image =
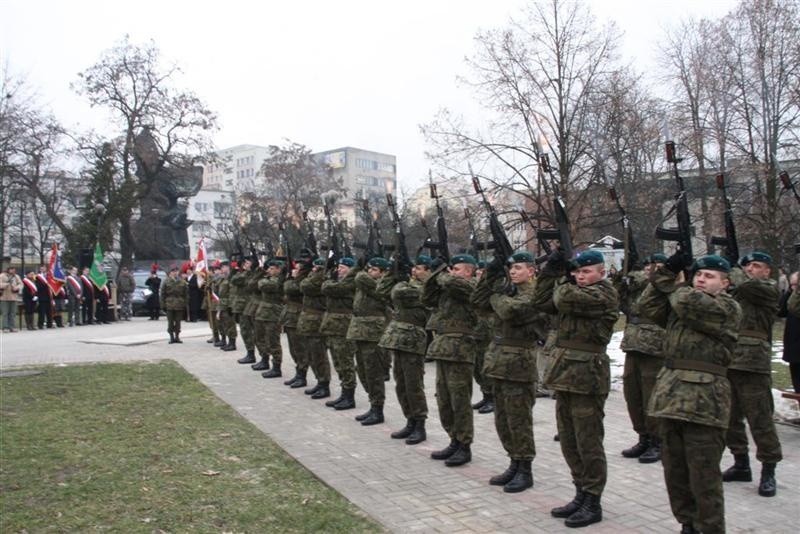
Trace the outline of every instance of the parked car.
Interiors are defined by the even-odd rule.
[[[149,315],[146,306],[147,298],[151,293],[145,283],[150,275],[150,271],[134,271],[133,274],[136,284],[132,297],[132,307],[134,316],[145,315]],[[159,271],[156,272],[162,283],[166,279],[167,275],[164,271]]]

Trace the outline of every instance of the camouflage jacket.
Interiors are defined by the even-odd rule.
[[[219,298],[219,301],[217,305],[219,310],[228,310],[230,307],[230,293],[231,289],[230,278],[222,276],[219,280],[217,284],[217,290],[216,292]]]
[[[160,305],[162,309],[169,310],[186,310],[188,294],[188,283],[179,277],[174,279],[167,277],[161,285]]]
[[[353,314],[347,332],[347,340],[379,342],[387,323],[385,302],[375,293],[378,281],[369,276],[366,271],[361,271],[355,277],[355,292],[353,302]]]
[[[284,304],[279,321],[282,326],[286,328],[296,328],[302,306],[303,295],[300,289],[300,283],[308,274],[304,273],[297,278],[287,278],[284,282],[283,288],[284,298]]]
[[[427,335],[425,329],[425,324],[427,320],[427,311],[420,301],[422,283],[414,279],[398,282],[393,274],[386,274],[377,284],[377,293],[380,298],[391,303],[392,313],[392,318],[380,339],[379,346],[383,348],[420,355],[424,355],[427,347]]]
[[[260,302],[255,313],[255,320],[270,322],[275,322],[279,321],[283,307],[283,294],[284,274],[271,277],[268,276],[259,279],[257,287],[261,297]]]
[[[340,280],[327,279],[323,282],[321,290],[326,299],[326,310],[320,328],[320,333],[327,336],[345,337],[350,324],[353,307],[353,300],[355,292],[355,277],[358,272],[356,268],[352,268],[345,277]]]
[[[731,391],[725,372],[736,344],[741,318],[741,308],[731,296],[724,294],[713,296],[687,286],[675,284],[676,275],[663,267],[657,271],[643,294],[640,303],[642,313],[666,328],[663,352],[666,358],[665,365],[658,374],[648,408],[649,416],[681,420],[714,427],[727,428],[730,415]]]
[[[486,351],[483,370],[487,377],[499,379],[531,383],[538,381],[536,362],[536,352],[537,342],[546,336],[546,315],[536,310],[533,301],[536,284],[535,279],[518,286],[515,296],[509,296],[502,293],[504,283],[485,275],[479,282],[472,299],[473,303],[483,309],[488,308],[496,319],[493,337]]]
[[[298,333],[307,336],[320,336],[320,327],[325,310],[325,297],[322,295],[321,288],[325,278],[325,271],[321,269],[312,272],[300,282],[300,289],[303,295],[302,304],[302,308],[297,323]]]
[[[242,314],[251,317],[255,317],[256,312],[262,301],[262,296],[258,288],[259,281],[266,276],[266,272],[261,269],[257,269],[250,272],[245,283],[245,292],[248,299]]]
[[[626,352],[635,351],[647,355],[657,357],[663,357],[662,348],[664,328],[648,318],[642,316],[639,302],[641,295],[649,283],[647,275],[642,271],[635,271],[630,274],[627,283],[623,283],[629,303],[627,307],[627,320],[620,348]]]
[[[553,362],[544,379],[545,384],[552,390],[595,395],[607,395],[610,388],[610,363],[606,347],[613,333],[613,327],[619,316],[618,295],[611,282],[605,279],[585,288],[568,282],[566,277],[559,277],[542,274],[538,279],[534,296],[534,304],[541,312],[557,312],[557,328],[556,341],[551,353]]]
[[[788,312],[796,316],[800,317],[800,287],[797,287],[792,293],[789,297],[787,303],[787,308]]]
[[[733,298],[739,303],[742,313],[738,342],[733,354],[729,368],[739,370],[764,374],[771,374],[772,343],[772,328],[778,312],[780,295],[776,281],[770,279],[764,280],[750,279],[737,267],[732,270],[731,277],[735,284],[732,293]]]
[[[429,306],[436,306],[437,319],[436,324],[436,334],[427,351],[427,356],[433,359],[469,363],[474,362],[478,345],[475,329],[478,319],[475,309],[470,301],[476,285],[475,281],[460,278],[440,270],[435,272],[424,282],[420,299],[423,304]]]
[[[231,277],[230,283],[231,287],[229,306],[234,314],[241,314],[244,310],[249,300],[246,290],[246,284],[249,272],[239,271]]]

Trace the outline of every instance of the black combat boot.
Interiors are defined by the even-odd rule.
[[[216,347],[222,348],[222,347],[226,346],[227,342],[226,340],[226,336],[222,335],[218,340],[214,342],[213,346]]]
[[[180,341],[179,334],[179,332],[177,332],[175,333],[174,342],[177,343],[183,343],[181,339]]]
[[[500,486],[504,486],[512,480],[517,471],[518,461],[512,459],[510,462],[509,467],[502,473],[498,475],[491,477],[489,481],[489,485]]]
[[[583,527],[598,522],[602,521],[602,508],[600,504],[600,496],[588,493],[585,493],[583,501],[579,509],[574,513],[565,519],[565,526],[572,528]]]
[[[229,338],[227,345],[221,348],[222,351],[226,351],[227,352],[232,351],[236,351],[237,349],[235,341],[235,339]]]
[[[302,370],[298,371],[298,376],[289,386],[294,389],[299,388],[305,387],[307,384],[307,368]]]
[[[293,382],[297,380],[300,376],[300,372],[298,367],[295,367],[296,371],[294,376],[288,380],[283,382],[285,386],[289,386],[293,384]]]
[[[486,396],[486,401],[483,406],[478,409],[478,414],[486,414],[494,412],[494,402],[493,395],[490,394]]]
[[[371,404],[370,407],[368,411],[354,417],[356,418],[353,418],[357,421],[363,421],[370,417],[372,415],[374,408]]]
[[[343,410],[354,409],[356,406],[354,398],[354,387],[349,389],[343,389],[342,395],[342,399],[337,403],[333,406],[335,410]]]
[[[748,454],[734,454],[734,465],[725,470],[722,474],[722,480],[725,482],[735,481],[748,482],[752,481],[752,472],[750,466]]]
[[[405,427],[397,431],[391,433],[390,436],[393,439],[404,439],[411,435],[414,428],[414,420],[409,418],[406,423]]]
[[[660,438],[656,437],[651,437],[648,449],[640,456],[639,455],[638,461],[641,463],[653,463],[657,462],[661,460],[661,455]]]
[[[569,517],[580,509],[587,494],[578,488],[576,486],[576,494],[572,501],[563,506],[551,509],[551,516],[558,518],[565,518]]]
[[[649,447],[650,443],[649,436],[645,434],[639,434],[639,440],[636,444],[629,448],[622,451],[622,455],[627,458],[637,458],[646,452]]]
[[[261,356],[260,360],[256,364],[251,365],[251,369],[255,371],[264,371],[270,369],[269,361],[269,357]]]
[[[304,394],[307,395],[312,395],[317,392],[320,388],[322,383],[318,381],[314,386],[304,390]]]
[[[762,468],[760,482],[758,490],[758,495],[765,497],[772,497],[776,495],[776,486],[775,473],[776,463],[763,463]]]
[[[414,422],[414,428],[412,432],[404,442],[408,445],[415,445],[424,441],[427,439],[426,431],[425,426],[425,419],[415,419]]]
[[[169,344],[171,344],[175,343],[175,337],[173,333],[169,333],[169,337],[170,339]]]
[[[695,530],[692,524],[683,524],[682,526],[681,524],[681,529],[680,534],[697,534],[698,532],[699,531]]]
[[[486,404],[489,395],[485,394],[483,394],[483,398],[479,401],[471,405],[472,409],[477,410],[484,406]]]
[[[59,312],[54,318],[55,323],[58,328],[62,328],[64,327],[63,322],[63,320],[61,315]]]
[[[262,377],[267,379],[280,377],[282,376],[281,367],[273,364],[272,368],[262,373]]]
[[[327,398],[331,396],[329,385],[329,381],[325,381],[318,384],[319,387],[316,392],[311,395],[311,399],[318,399]]]
[[[445,460],[451,457],[456,451],[459,447],[459,443],[453,439],[448,446],[441,450],[432,452],[430,457],[435,460]]]
[[[463,444],[459,442],[457,450],[448,458],[444,462],[445,466],[450,467],[460,466],[465,464],[471,461],[471,452],[470,445],[466,444]]]
[[[244,357],[237,360],[237,363],[242,364],[250,364],[255,363],[255,355],[254,350],[250,349],[248,349],[245,356]]]
[[[337,404],[343,399],[344,395],[344,390],[342,389],[339,396],[336,398],[325,402],[325,406],[328,407],[332,407]]]
[[[503,490],[507,493],[515,493],[523,491],[533,486],[534,484],[531,465],[532,461],[530,460],[519,460],[517,463],[517,470],[513,478],[506,484],[504,486]]]
[[[211,338],[207,339],[206,342],[211,344],[216,343],[220,340],[219,339],[216,333],[213,333]]]
[[[360,422],[364,426],[369,426],[384,423],[383,405],[374,405],[372,408],[372,412],[370,416]]]

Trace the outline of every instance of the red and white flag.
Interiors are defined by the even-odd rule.
[[[204,242],[206,238],[202,237],[199,242],[197,254],[194,269],[197,279],[198,287],[202,287],[208,275],[207,258],[205,246]]]

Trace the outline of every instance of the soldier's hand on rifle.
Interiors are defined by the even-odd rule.
[[[510,282],[506,284],[505,289],[505,294],[510,297],[512,297],[516,296],[518,292],[518,287],[514,284]]]
[[[569,271],[569,261],[564,251],[559,248],[549,254],[543,273],[550,275],[557,275]]]
[[[497,277],[503,274],[505,265],[505,262],[503,258],[498,256],[494,256],[491,262],[487,265],[486,270],[488,276]]]
[[[670,271],[677,274],[681,272],[687,268],[691,265],[691,258],[687,258],[687,255],[681,251],[679,251],[674,254],[668,258],[664,265]]]

